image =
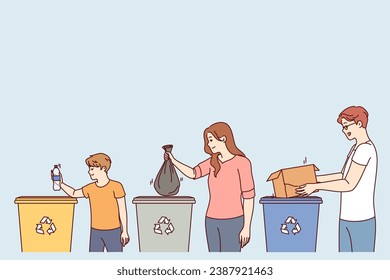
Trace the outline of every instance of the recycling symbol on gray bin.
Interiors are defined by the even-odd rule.
[[[290,216],[286,218],[285,222],[281,224],[281,229],[280,229],[282,234],[284,234],[288,235],[290,232],[288,228],[288,224],[290,224],[294,225],[294,228],[290,231],[295,235],[301,232],[301,228],[299,224],[295,218],[291,216]]]
[[[163,235],[163,232],[165,232],[167,236],[168,235],[173,233],[175,229],[172,223],[171,222],[167,217],[163,216],[162,216],[154,226],[154,233],[156,234]],[[162,229],[162,225],[166,225],[166,229],[164,230]]]

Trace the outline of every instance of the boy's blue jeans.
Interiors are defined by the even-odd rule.
[[[362,221],[346,221],[340,219],[339,224],[339,252],[374,252],[375,248],[376,225],[376,221],[375,217],[370,219]]]
[[[123,252],[123,247],[121,243],[121,228],[118,228],[110,230],[96,230],[98,229],[91,228],[90,239],[90,244],[89,251],[92,252],[104,252],[104,247],[106,247],[107,252]]]

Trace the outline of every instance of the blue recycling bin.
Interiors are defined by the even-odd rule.
[[[319,214],[319,207],[322,202],[321,198],[316,196],[308,197],[278,198],[269,196],[261,198],[259,202],[263,205],[263,213],[266,242],[266,252],[316,252],[317,237]]]

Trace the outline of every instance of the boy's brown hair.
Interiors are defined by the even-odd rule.
[[[107,173],[110,168],[111,164],[111,160],[109,156],[103,153],[99,153],[91,155],[85,161],[88,167],[100,167],[101,170],[104,166]]]
[[[368,113],[366,109],[361,106],[350,106],[342,111],[339,115],[337,121],[337,122],[341,124],[342,120],[340,119],[344,118],[349,121],[353,121],[357,124],[360,120],[362,124],[363,129],[367,127],[368,119]]]

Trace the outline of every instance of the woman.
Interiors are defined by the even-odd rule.
[[[204,151],[211,156],[211,157],[200,163],[196,167],[192,168],[175,159],[171,153],[166,153],[165,159],[171,159],[172,163],[188,178],[197,179],[208,175],[208,183],[210,198],[205,223],[208,246],[210,252],[240,252],[242,248],[250,241],[250,235],[251,223],[253,212],[255,192],[250,160],[246,158],[244,153],[238,149],[235,143],[232,131],[228,124],[221,122],[217,122],[204,130]]]
[[[317,176],[318,183],[314,184],[306,184],[297,189],[297,193],[303,196],[307,196],[316,190],[324,190],[337,192],[341,192],[340,205],[339,232],[339,252],[375,252],[376,223],[374,198],[377,170],[377,154],[376,149],[367,132],[368,113],[362,106],[352,106],[343,110],[339,115],[337,121],[341,124],[343,132],[349,141],[354,140],[355,142],[348,155],[343,168],[339,173]]]

